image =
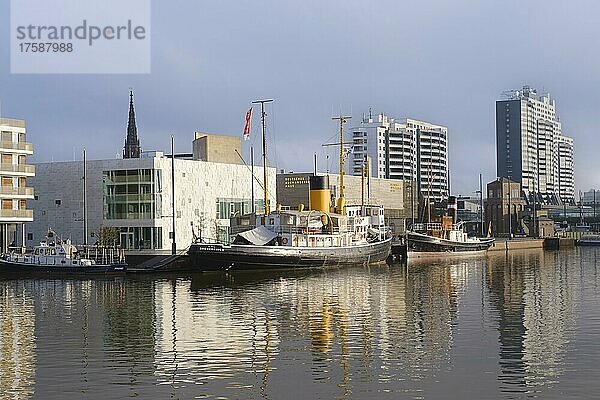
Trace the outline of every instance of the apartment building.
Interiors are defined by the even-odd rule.
[[[33,144],[26,142],[26,125],[24,120],[0,118],[0,198],[1,202],[0,215],[0,243],[4,252],[10,246],[23,245],[26,231],[25,224],[33,221],[33,211],[27,208],[27,201],[34,198],[33,188],[28,187],[28,178],[35,175],[35,167],[27,164],[27,157],[33,155]]]
[[[546,204],[571,203],[574,198],[573,167],[573,139],[562,135],[562,126],[556,114],[555,100],[548,94],[538,96],[537,91],[525,85],[521,90],[507,92],[507,99],[496,101],[496,130],[497,176],[508,178],[521,184],[522,195],[531,201],[536,195],[538,200]]]
[[[448,196],[448,131],[446,127],[419,120],[407,118],[398,121],[382,113],[374,118],[371,114],[362,118],[360,125],[351,128],[352,136],[352,157],[348,172],[354,175],[361,175],[362,165],[372,159],[372,165],[368,165],[372,177],[388,179],[415,180],[420,199],[430,198],[432,202],[440,202]]]

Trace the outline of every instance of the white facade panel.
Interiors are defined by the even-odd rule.
[[[160,228],[161,238],[159,247],[151,248],[146,237],[141,238],[144,242],[142,248],[155,251],[171,251],[171,241],[169,234],[172,230],[171,159],[164,157],[87,161],[88,244],[97,241],[93,234],[103,227],[132,228]],[[251,172],[247,166],[182,159],[175,159],[176,231],[177,250],[184,250],[193,240],[192,228],[196,234],[200,229],[204,237],[215,237],[219,226],[228,226],[229,218],[217,218],[217,200],[235,202],[251,200]],[[33,201],[34,221],[26,226],[29,234],[27,245],[33,245],[43,239],[48,228],[52,228],[65,238],[71,238],[75,244],[83,244],[83,161],[43,163],[38,164],[36,177],[31,180],[37,195]],[[147,198],[153,201],[153,216],[141,213],[134,214],[135,218],[108,218],[106,171],[152,170],[153,192]],[[276,206],[276,170],[269,167],[268,184],[271,210]],[[263,200],[263,190],[255,180],[254,189],[255,200]],[[262,167],[255,167],[254,174],[262,182]],[[139,239],[135,239],[132,247],[137,250]],[[135,195],[122,194],[124,198],[135,197]]]

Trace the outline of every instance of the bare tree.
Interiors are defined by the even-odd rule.
[[[119,241],[119,229],[114,227],[101,226],[95,234],[98,239],[97,244],[101,246],[113,246],[115,242]]]

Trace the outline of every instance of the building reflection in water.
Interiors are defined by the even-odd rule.
[[[11,282],[0,286],[0,399],[27,399],[33,395],[35,387],[36,359],[35,316],[33,309],[33,301],[28,294],[24,282]]]
[[[500,391],[541,393],[540,388],[556,383],[563,373],[565,352],[575,324],[575,306],[585,274],[573,272],[574,252],[540,252],[502,254],[462,261],[447,261],[412,267],[407,271],[403,266],[300,271],[203,274],[186,277],[132,277],[110,280],[72,280],[4,282],[0,285],[0,394],[19,393],[11,398],[58,398],[65,393],[74,397],[102,393],[107,397],[184,398],[219,396],[233,398],[283,398],[294,392],[320,398],[407,397],[434,397],[445,394],[445,384],[461,385],[471,376],[462,376],[459,368],[492,371],[492,392],[498,382]],[[476,360],[469,360],[476,345],[483,355]],[[488,394],[488,387],[477,389]]]
[[[570,273],[573,253],[545,252],[540,250],[523,252],[516,251],[506,254],[490,256],[484,279],[490,292],[490,302],[498,314],[500,369],[500,390],[508,392],[537,392],[536,387],[551,385],[557,382],[562,372],[564,354],[575,324],[575,305],[574,296],[581,286],[580,277]]]
[[[253,381],[256,386],[267,390],[269,375],[272,369],[271,361],[278,353],[278,322],[271,317],[272,312],[258,293],[233,290],[229,287],[217,286],[198,289],[190,286],[190,281],[186,279],[178,279],[157,283],[154,296],[156,307],[155,373],[159,384],[169,384],[173,392],[184,395],[196,385],[203,385],[215,380],[229,380],[228,384],[234,387],[244,386],[247,378]]]
[[[6,385],[30,385],[30,391],[19,389],[20,394],[34,394],[38,398],[56,398],[96,394],[100,391],[105,391],[107,396],[121,397],[146,393],[142,391],[151,388],[137,387],[135,383],[147,381],[153,377],[153,371],[147,368],[153,364],[154,318],[152,298],[144,294],[152,292],[152,282],[135,283],[111,280],[75,280],[62,280],[3,281],[1,286],[0,319],[2,326],[0,380],[4,394]]]
[[[376,381],[384,385],[394,385],[399,381],[408,381],[407,386],[419,387],[422,377],[447,364],[453,335],[453,322],[457,317],[460,296],[467,282],[465,264],[438,269],[434,268],[405,275],[400,268],[391,275],[388,268],[336,270],[274,275],[256,273],[252,275],[236,274],[219,279],[203,276],[156,283],[155,292],[156,331],[155,348],[155,373],[160,383],[171,386],[173,396],[184,396],[200,385],[208,392],[219,389],[223,394],[244,393],[249,396],[257,391],[264,395],[281,389],[281,383],[326,396],[350,397],[352,385]]]

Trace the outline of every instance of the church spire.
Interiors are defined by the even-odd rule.
[[[134,105],[133,100],[133,93],[130,89],[130,94],[129,113],[127,129],[127,135],[123,152],[123,158],[140,158],[140,149],[139,140],[137,136],[137,129],[136,125]]]

